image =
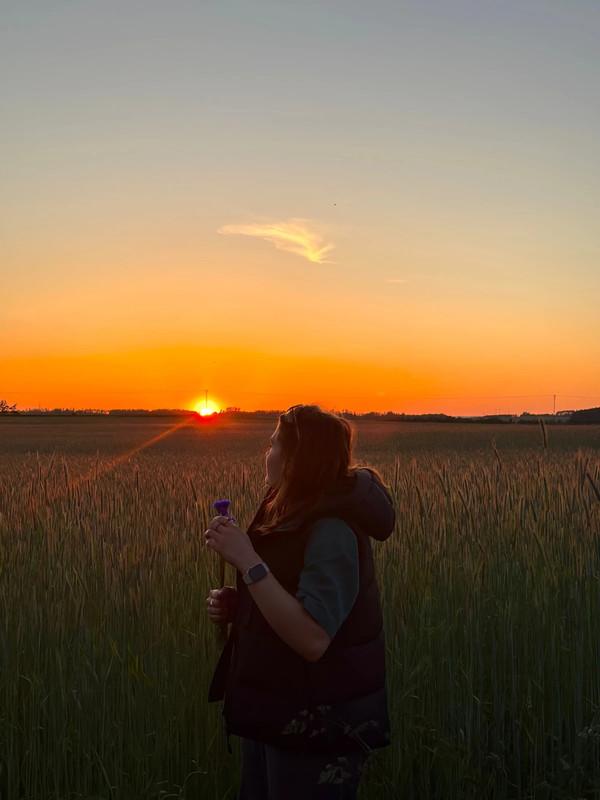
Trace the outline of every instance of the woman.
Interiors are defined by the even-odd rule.
[[[242,764],[239,800],[289,800],[296,798],[355,798],[361,772],[370,752],[390,743],[385,680],[385,642],[370,539],[385,540],[393,531],[395,514],[390,496],[374,470],[352,467],[352,430],[348,422],[313,405],[299,405],[281,415],[266,456],[266,480],[268,491],[246,534],[224,516],[214,518],[205,534],[205,543],[238,569],[237,588],[212,589],[207,600],[207,614],[214,624],[234,623],[210,687],[209,701],[221,700],[228,734],[240,735]]]

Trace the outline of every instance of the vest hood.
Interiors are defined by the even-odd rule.
[[[322,498],[311,508],[294,516],[293,520],[284,522],[277,527],[278,531],[294,528],[312,518],[337,517],[347,522],[354,530],[379,541],[384,541],[391,535],[395,524],[395,512],[390,494],[376,476],[368,469],[357,469],[352,488],[330,494]]]

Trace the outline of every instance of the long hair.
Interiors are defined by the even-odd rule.
[[[279,435],[284,461],[280,479],[265,507],[264,514],[258,529],[264,531],[277,526],[282,520],[310,507],[323,497],[335,491],[343,491],[351,487],[354,474],[359,467],[353,465],[353,446],[354,430],[348,421],[335,414],[327,412],[315,405],[299,405],[291,408],[279,416]],[[371,472],[380,478],[376,470],[369,468]]]

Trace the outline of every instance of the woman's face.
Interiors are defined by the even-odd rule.
[[[270,487],[276,487],[280,480],[283,472],[284,458],[280,438],[280,427],[278,425],[270,439],[270,448],[266,455],[266,484]]]

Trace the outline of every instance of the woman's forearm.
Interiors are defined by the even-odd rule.
[[[270,626],[279,637],[307,661],[316,661],[323,655],[331,640],[323,628],[306,612],[301,603],[280,584],[271,572],[264,578],[248,587],[252,598]],[[244,572],[261,559],[257,559],[251,563],[242,565],[240,571]]]
[[[307,661],[316,661],[323,655],[331,640],[327,633],[304,609],[300,602],[279,583],[272,573],[268,573],[265,578],[248,586],[251,596],[269,625],[280,638]],[[227,562],[232,564],[243,574],[251,567],[262,560],[253,548],[250,538],[228,518],[220,516],[213,519],[205,535],[206,544],[220,554]]]

